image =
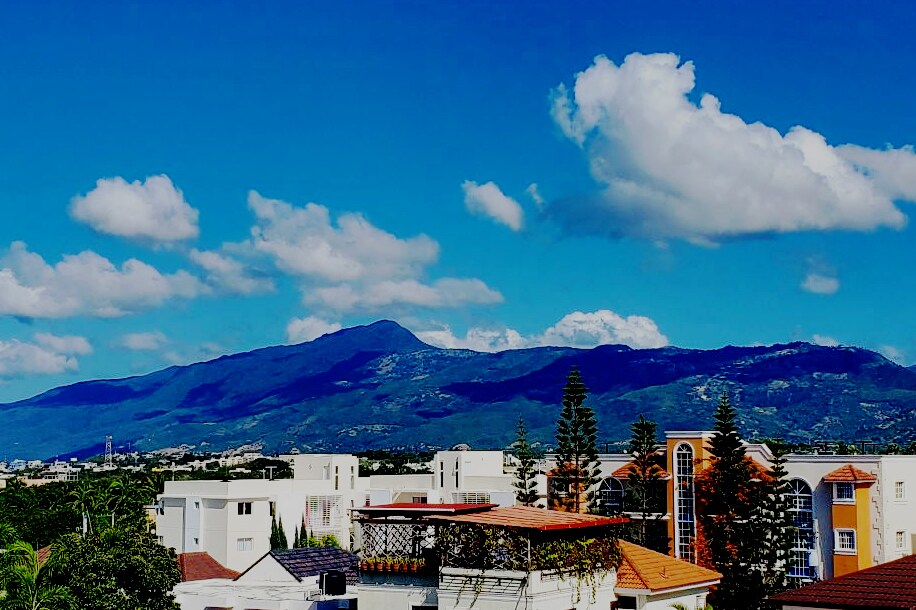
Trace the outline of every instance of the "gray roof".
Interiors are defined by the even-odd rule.
[[[286,550],[270,550],[270,555],[290,573],[300,581],[304,578],[317,576],[324,572],[338,570],[347,573],[347,584],[356,584],[358,575],[358,558],[352,553],[333,547],[315,547],[311,548],[298,548]]]

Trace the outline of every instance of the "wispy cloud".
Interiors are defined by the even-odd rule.
[[[484,184],[479,184],[473,181],[466,181],[461,185],[464,192],[464,200],[466,208],[473,213],[487,216],[499,223],[508,227],[514,231],[522,230],[524,214],[521,205],[513,199],[505,195],[499,187],[492,181]]]

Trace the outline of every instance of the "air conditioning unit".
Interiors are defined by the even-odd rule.
[[[329,571],[321,573],[319,581],[321,592],[326,595],[337,596],[346,594],[346,574],[338,570]]]

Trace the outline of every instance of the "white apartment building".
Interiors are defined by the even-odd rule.
[[[332,533],[344,548],[350,548],[353,536],[350,510],[367,504],[414,503],[491,503],[507,506],[514,505],[513,475],[504,473],[503,453],[499,451],[444,451],[436,454],[431,466],[432,474],[358,476],[358,458],[349,454],[301,454],[292,456],[294,478],[278,480],[255,479],[223,481],[168,481],[159,499],[157,531],[162,543],[180,553],[205,551],[225,567],[242,572],[271,549],[269,542],[272,518],[282,521],[288,540],[292,544],[295,530],[304,521],[309,532],[317,537]]]

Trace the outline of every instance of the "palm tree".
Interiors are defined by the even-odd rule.
[[[69,494],[74,508],[82,514],[83,518],[83,535],[89,534],[92,530],[91,517],[96,508],[97,500],[96,491],[89,480],[83,479],[78,484]]]
[[[128,502],[133,501],[137,501],[140,491],[137,485],[128,475],[110,481],[107,489],[108,503],[108,507],[111,511],[111,524],[113,528],[115,524],[115,514]]]
[[[77,601],[66,587],[52,584],[51,575],[54,560],[53,556],[44,562],[40,561],[37,553],[29,543],[18,541],[10,545],[2,558],[2,569],[0,569],[0,585],[5,591],[0,606],[6,610],[77,610]]]

